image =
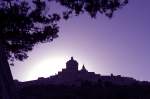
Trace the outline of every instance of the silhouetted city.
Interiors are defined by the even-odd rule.
[[[29,81],[25,82],[20,82],[16,80],[15,79],[16,88],[17,86],[18,96],[19,96],[23,99],[146,99],[150,98],[150,83],[148,82],[143,81],[143,82],[137,80],[129,77],[123,77],[120,75],[115,76],[113,74],[105,76],[98,74],[93,73],[95,72],[88,72],[84,65],[83,65],[81,70],[78,70],[78,63],[72,56],[70,60],[66,62],[66,68],[59,72],[55,75],[48,77],[49,78],[40,77],[36,80]]]

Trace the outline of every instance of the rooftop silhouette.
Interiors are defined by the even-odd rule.
[[[111,82],[115,84],[124,85],[126,85],[131,84],[136,82],[136,80],[132,78],[128,77],[123,77],[120,75],[116,75],[116,76],[112,74],[110,75],[105,75],[97,74],[94,72],[89,72],[84,65],[82,66],[81,70],[78,69],[78,65],[79,65],[77,61],[72,57],[71,58],[71,59],[66,62],[66,68],[62,69],[62,71],[60,71],[55,75],[48,77],[49,78],[40,77],[36,80],[31,81],[27,81],[26,83],[30,83],[47,84],[53,84],[60,85],[58,84],[62,85],[60,84],[67,85],[80,85],[81,83],[81,82],[85,81],[96,82],[100,80],[104,82]]]
[[[16,86],[19,94],[20,99],[132,99],[138,99],[138,97],[141,97],[141,99],[149,99],[150,95],[149,96],[150,88],[150,83],[148,82],[141,82],[129,77],[123,77],[120,75],[115,76],[113,74],[105,76],[98,74],[93,73],[95,72],[89,72],[84,65],[82,66],[81,70],[78,70],[78,63],[72,56],[70,60],[66,62],[66,68],[62,69],[62,71],[58,72],[58,74],[48,77],[49,78],[40,77],[36,80],[24,82],[20,82],[16,81]]]

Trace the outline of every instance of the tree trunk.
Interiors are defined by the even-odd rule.
[[[16,91],[15,93],[16,89],[17,88],[15,88],[13,79],[10,68],[8,62],[5,52],[3,45],[0,43],[0,99],[16,99]]]

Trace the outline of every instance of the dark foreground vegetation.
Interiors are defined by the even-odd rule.
[[[137,82],[133,84],[129,85],[116,85],[110,82],[102,82],[100,81],[96,83],[85,81],[86,82],[82,82],[81,85],[75,86],[77,85],[69,85],[71,86],[63,85],[42,85],[34,84],[26,85],[26,87],[18,88],[18,92],[20,97],[20,99],[150,99],[150,83],[146,82]]]

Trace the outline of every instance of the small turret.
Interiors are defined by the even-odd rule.
[[[86,67],[85,69],[84,63],[81,70],[83,72],[87,72]]]

